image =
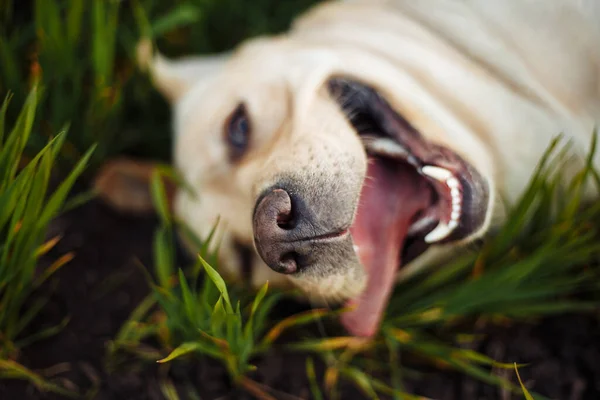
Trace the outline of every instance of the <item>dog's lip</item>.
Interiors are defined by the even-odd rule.
[[[348,226],[334,231],[319,235],[312,236],[299,238],[295,239],[289,242],[333,242],[345,239],[350,233],[349,224]]]

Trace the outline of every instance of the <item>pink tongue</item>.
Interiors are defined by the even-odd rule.
[[[370,160],[366,179],[362,189],[358,211],[353,225],[350,230],[355,244],[359,247],[358,254],[361,262],[369,276],[366,288],[359,298],[349,300],[347,305],[355,307],[352,311],[342,314],[342,323],[351,334],[358,336],[371,336],[376,333],[394,285],[396,272],[401,264],[401,253],[407,233],[415,215],[430,203],[430,190],[412,167],[403,164],[380,160]]]

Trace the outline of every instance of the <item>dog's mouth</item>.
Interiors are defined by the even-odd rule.
[[[468,163],[452,150],[429,142],[398,113],[387,102],[375,89],[355,81],[342,78],[334,78],[328,81],[328,89],[343,111],[363,142],[368,158],[367,174],[361,191],[359,203],[350,231],[353,239],[355,250],[368,275],[366,288],[359,298],[349,301],[355,306],[354,310],[344,315],[343,323],[355,335],[371,336],[377,328],[392,290],[397,270],[423,253],[429,246],[464,240],[478,231],[484,223],[487,213],[489,194],[488,187],[482,176]]]

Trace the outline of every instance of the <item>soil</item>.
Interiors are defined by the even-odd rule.
[[[70,251],[76,252],[76,258],[60,270],[44,290],[53,292],[50,303],[32,329],[55,324],[66,315],[70,315],[70,322],[59,334],[24,348],[19,361],[56,382],[84,394],[87,399],[118,400],[167,399],[161,390],[160,382],[167,377],[178,390],[181,399],[193,399],[187,389],[191,384],[202,399],[249,399],[254,398],[233,386],[220,364],[205,357],[192,364],[172,367],[169,371],[152,363],[135,365],[110,373],[105,366],[106,347],[133,309],[148,293],[147,283],[136,259],[151,266],[151,248],[156,219],[120,215],[98,201],[93,201],[55,220],[50,233],[64,236],[49,257],[55,257]],[[499,360],[529,364],[520,368],[521,376],[529,389],[551,398],[565,400],[600,399],[600,315],[561,315],[530,324],[520,324],[507,327],[479,328],[488,335],[475,349]],[[306,356],[273,351],[256,361],[257,369],[252,378],[271,390],[271,395],[277,399],[309,399],[310,391],[305,372]],[[409,392],[441,400],[516,399],[501,390],[448,370],[430,369],[423,377],[408,380],[404,385]],[[0,400],[60,399],[55,395],[41,393],[25,382],[5,380],[0,382]],[[363,399],[362,393],[351,387],[343,387],[341,399]],[[514,371],[508,370],[503,373],[514,382]],[[322,377],[322,368],[318,366],[317,375]]]

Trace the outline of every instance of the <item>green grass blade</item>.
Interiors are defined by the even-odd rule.
[[[167,380],[161,380],[159,384],[160,386],[161,391],[164,396],[166,400],[180,400],[180,398],[175,387],[171,381]]]
[[[172,285],[172,277],[174,274],[174,253],[171,230],[163,226],[158,229],[155,233],[153,251],[154,249],[154,263],[159,285],[164,289],[168,290]]]
[[[197,319],[196,308],[197,304],[195,298],[192,294],[189,287],[184,275],[183,271],[180,269],[178,272],[179,279],[179,283],[182,293],[185,310],[188,317],[190,321],[195,324]]]
[[[520,375],[518,371],[517,365],[518,364],[514,363],[514,367],[516,375],[517,375],[518,381],[522,390],[526,400],[534,400],[533,396],[532,396],[524,385],[521,379]]]
[[[175,349],[166,357],[157,361],[157,363],[165,363],[190,353],[198,351],[202,348],[201,344],[197,342],[187,342],[189,343],[184,343],[179,346]]]
[[[181,27],[195,23],[200,19],[200,12],[197,7],[189,3],[183,3],[176,7],[167,14],[153,22],[151,26],[151,37],[153,38],[158,37],[168,32]]]
[[[75,51],[77,42],[80,40],[81,30],[83,24],[84,6],[84,2],[79,0],[71,0],[68,7],[67,12],[66,33],[67,41],[69,45],[72,52]]]
[[[70,317],[65,317],[59,324],[43,329],[39,331],[16,342],[17,347],[22,348],[30,345],[31,344],[55,335],[59,333],[66,327],[70,320]]]
[[[255,334],[254,326],[255,320],[255,315],[267,293],[268,289],[268,282],[266,282],[261,288],[257,294],[252,304],[250,316],[246,324],[244,335],[246,339],[252,338]],[[258,329],[259,331],[261,327],[259,325]]]
[[[171,220],[166,192],[162,179],[160,172],[155,169],[152,174],[151,181],[151,192],[154,204],[156,208],[161,219],[162,224],[167,226],[171,226]]]
[[[346,367],[341,370],[342,375],[343,375],[354,383],[368,398],[376,400],[380,398],[379,397],[376,392],[372,385],[372,379],[366,374],[358,369],[351,367]]]
[[[148,314],[151,309],[156,303],[156,299],[152,296],[148,295],[133,311],[130,315],[125,324],[121,328],[115,337],[114,342],[118,344],[124,342],[129,341],[129,339],[134,333],[135,329],[141,322],[144,317]],[[138,337],[135,339],[138,340],[142,338]]]
[[[4,186],[9,181],[13,179],[17,171],[18,165],[21,160],[21,155],[30,136],[38,100],[38,91],[35,87],[29,94],[15,125],[12,131],[3,145],[0,152],[0,185]]]
[[[220,292],[223,299],[225,303],[226,311],[227,313],[232,314],[234,313],[228,291],[225,282],[218,272],[213,268],[199,255],[200,262],[201,262],[208,276]]]
[[[3,146],[4,138],[5,133],[6,115],[9,103],[12,96],[11,94],[7,94],[4,100],[0,109],[0,150]]]
[[[41,215],[39,225],[46,225],[56,214],[65,200],[69,192],[76,180],[81,174],[86,167],[96,147],[97,146],[92,146],[83,156],[70,173],[62,182],[46,203],[44,211]]]
[[[51,392],[71,398],[78,397],[77,393],[73,392],[55,384],[48,382],[39,375],[28,369],[22,365],[10,360],[0,359],[0,378],[4,377],[16,379],[23,379],[29,381],[40,390]]]
[[[293,315],[280,321],[266,334],[261,343],[261,348],[267,348],[286,330],[292,327],[299,327],[299,326],[311,323],[326,316],[332,316],[336,314],[326,309],[314,309],[309,311]]]
[[[321,390],[317,381],[314,365],[314,361],[311,357],[307,357],[306,362],[306,372],[312,396],[314,400],[323,400],[324,398]]]

